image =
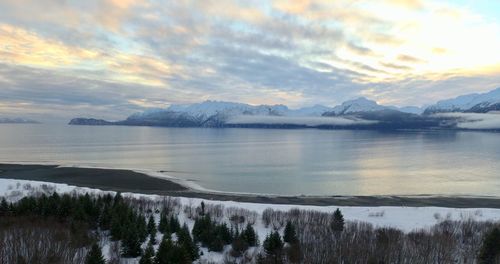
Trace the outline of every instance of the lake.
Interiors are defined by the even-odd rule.
[[[196,183],[204,188],[220,191],[296,195],[403,195],[426,194],[463,195],[500,195],[500,134],[482,132],[436,131],[415,131],[393,132],[349,130],[286,129],[255,129],[163,128],[147,127],[39,125],[0,124],[0,162],[7,163],[25,162],[153,170]]]

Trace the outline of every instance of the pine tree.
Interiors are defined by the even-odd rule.
[[[105,260],[102,254],[101,248],[96,244],[93,244],[91,249],[88,253],[85,260],[85,264],[105,264]]]
[[[343,231],[344,229],[345,221],[344,223],[344,218],[340,210],[337,208],[333,215],[333,220],[331,224],[331,227],[334,232],[338,232],[339,233]]]
[[[291,244],[295,243],[298,241],[298,237],[297,239],[295,228],[291,222],[292,221],[288,221],[285,228],[284,233],[283,240],[288,243]]]
[[[482,264],[488,264],[499,263],[495,261],[497,261],[500,255],[500,228],[496,227],[486,235],[483,241],[483,244],[480,250],[479,257],[479,263]]]
[[[155,256],[155,252],[152,244],[150,243],[149,242],[148,246],[145,251],[139,262],[139,264],[153,264],[154,262],[154,261],[153,257]]]

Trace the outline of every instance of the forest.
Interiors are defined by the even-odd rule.
[[[377,228],[367,223],[345,221],[341,211],[337,209],[334,213],[294,209],[287,211],[267,209],[260,215],[250,210],[206,203],[182,205],[178,198],[164,197],[159,200],[141,199],[114,194],[59,194],[54,191],[51,195],[42,194],[25,197],[15,202],[9,202],[3,197],[0,202],[0,263],[141,263],[270,263],[377,263],[500,263],[500,231],[498,223],[468,220],[460,221],[445,220],[430,228],[405,233],[395,228]],[[266,237],[259,237],[256,230],[262,226],[268,230]],[[222,258],[210,259],[211,254],[219,254]]]

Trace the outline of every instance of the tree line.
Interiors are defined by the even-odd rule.
[[[260,263],[264,264],[293,263],[477,263],[485,264],[500,263],[500,230],[497,224],[492,222],[460,221],[444,221],[427,230],[416,230],[408,233],[392,228],[376,228],[369,224],[358,222],[346,222],[340,210],[330,213],[293,209],[286,212],[266,208],[261,217],[263,225],[271,230],[261,241],[254,228],[257,215],[247,210],[225,209],[217,205],[185,205],[184,210],[185,215],[195,223],[190,230],[186,222],[179,221],[180,208],[175,200],[165,199],[157,204],[138,199],[124,198],[119,192],[115,195],[61,194],[55,192],[50,195],[44,195],[25,197],[14,203],[10,203],[4,198],[0,200],[0,263],[73,263],[102,264],[106,262],[99,242],[106,236],[117,248],[118,255],[123,258],[137,258],[140,264],[191,263],[199,259],[205,250],[224,253],[226,263]],[[117,259],[110,259],[107,263],[117,263]]]

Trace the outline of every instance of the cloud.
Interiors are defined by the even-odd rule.
[[[24,108],[26,112],[35,113],[38,107],[56,115],[56,109],[73,109],[63,114],[85,112],[80,109],[94,108],[113,116],[171,103],[190,103],[206,99],[229,100],[251,103],[280,103],[296,106],[319,103],[331,105],[362,95],[384,102],[401,105],[430,103],[450,96],[482,90],[498,85],[500,77],[500,55],[497,51],[500,41],[500,28],[498,24],[458,4],[420,0],[348,1],[309,0],[295,1],[244,1],[236,0],[184,1],[92,0],[88,1],[28,0],[0,0],[0,96],[0,103],[5,111]]]
[[[455,113],[435,114],[438,116],[443,117],[452,118],[456,119],[456,127],[464,129],[500,129],[500,112],[490,112],[488,113]]]
[[[401,54],[397,56],[397,59],[402,62],[411,63],[421,63],[426,62],[423,60],[409,55]]]
[[[391,4],[394,4],[403,7],[411,9],[422,10],[420,9],[424,8],[424,2],[421,0],[385,0]]]
[[[311,127],[322,126],[345,126],[364,125],[368,125],[372,124],[377,123],[377,121],[373,121],[355,118],[333,117],[294,117],[272,116],[261,116],[242,115],[236,116],[230,118],[226,123],[231,124],[258,124],[281,125],[302,125]]]

